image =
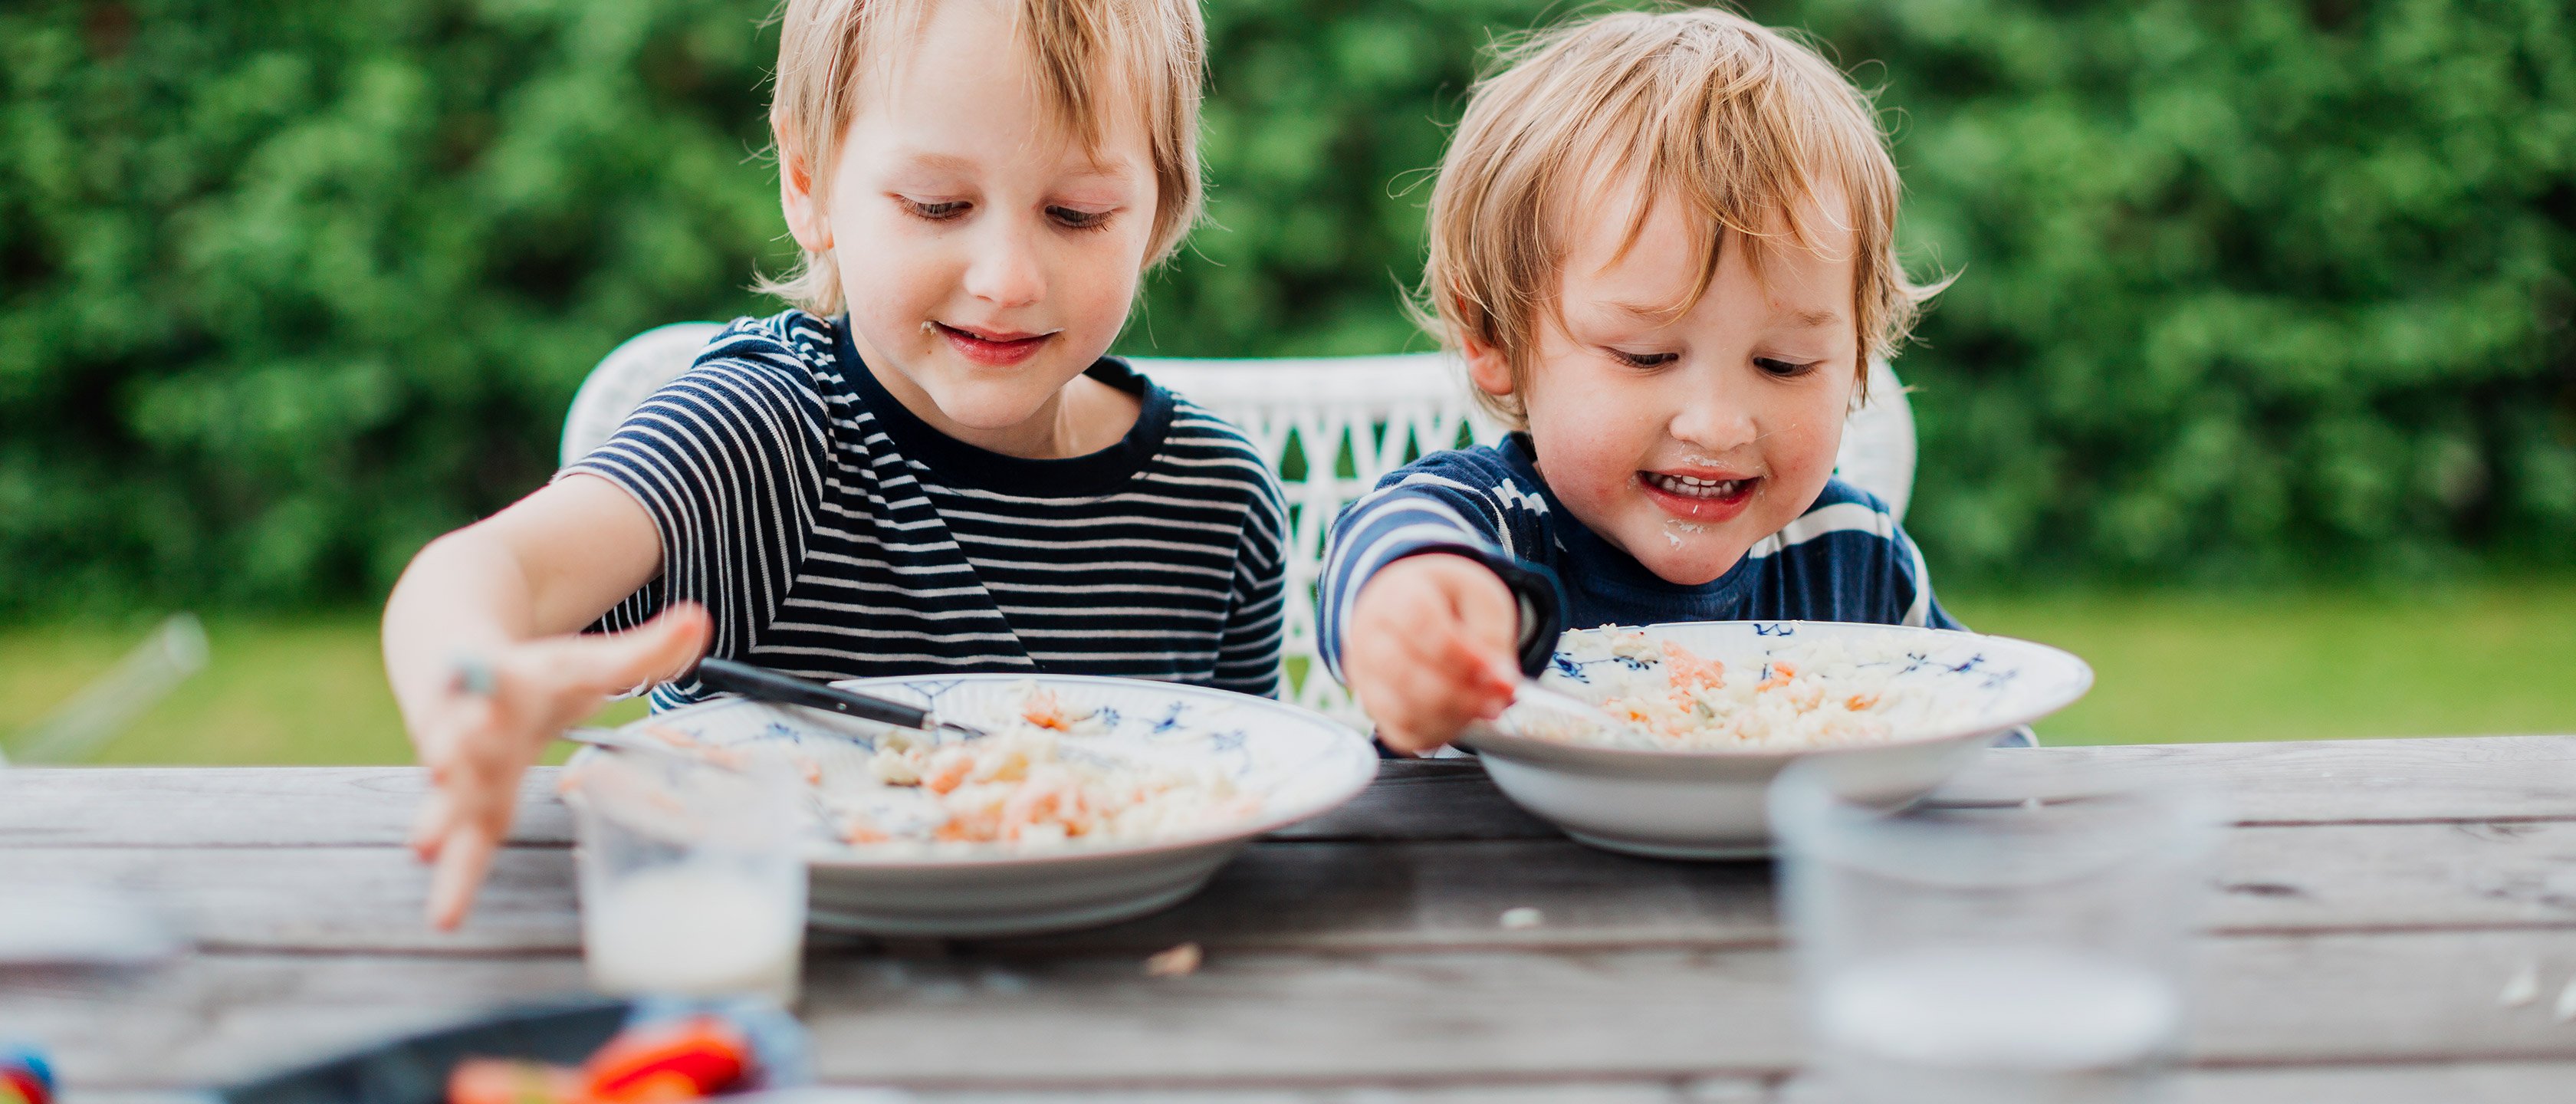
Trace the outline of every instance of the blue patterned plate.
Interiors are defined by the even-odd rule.
[[[1267,699],[1175,684],[1097,677],[990,674],[851,680],[839,686],[928,706],[945,718],[991,727],[1018,713],[1032,688],[1051,693],[1066,712],[1098,720],[1061,739],[1062,753],[1213,770],[1259,801],[1256,814],[1237,820],[1154,840],[1049,844],[846,844],[818,835],[808,850],[811,920],[822,928],[915,937],[984,937],[1061,930],[1128,919],[1184,900],[1253,838],[1333,809],[1363,790],[1375,775],[1377,759],[1366,739],[1317,713]],[[665,728],[712,747],[786,745],[821,769],[827,789],[835,776],[864,770],[885,727],[821,712],[728,698],[636,721],[629,729]]]
[[[1511,799],[1583,841],[1614,850],[1672,858],[1758,858],[1769,850],[1763,794],[1771,779],[1792,760],[1829,759],[1845,793],[1884,803],[1910,802],[1966,767],[1997,738],[2067,706],[2087,692],[2094,676],[2083,660],[2056,648],[2007,637],[1899,626],[1796,621],[1671,623],[1619,629],[1680,645],[1733,671],[1766,672],[1775,657],[1822,642],[1836,644],[1862,668],[1884,671],[1907,704],[1887,717],[1895,729],[1887,741],[1808,748],[1755,747],[1699,751],[1674,751],[1565,743],[1519,731],[1517,710],[1471,729],[1459,742],[1478,751],[1489,774]],[[1544,679],[1549,687],[1599,700],[1589,666],[1620,660],[1576,657],[1561,651]]]

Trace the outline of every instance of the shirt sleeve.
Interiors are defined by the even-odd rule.
[[[1286,511],[1284,495],[1277,481],[1264,469],[1247,516],[1235,566],[1229,609],[1221,637],[1215,672],[1217,688],[1276,698],[1281,687],[1281,662],[1284,634]]]
[[[647,398],[606,442],[558,475],[587,474],[607,479],[635,498],[659,530],[662,573],[602,616],[593,631],[620,631],[634,627],[681,600],[702,604],[712,619],[711,656],[746,656],[779,608],[804,556],[821,499],[823,464],[828,451],[823,403],[799,354],[760,323],[745,319],[717,336],[689,370]]]
[[[1520,605],[1519,659],[1525,672],[1534,675],[1543,668],[1562,630],[1563,604],[1553,573],[1542,565],[1522,560],[1511,553],[1517,543],[1505,520],[1503,506],[1491,494],[1432,470],[1406,472],[1348,507],[1336,521],[1327,542],[1317,600],[1320,649],[1333,676],[1347,684],[1341,665],[1344,635],[1357,594],[1378,571],[1406,556],[1437,552],[1467,556],[1495,571],[1512,591]]]

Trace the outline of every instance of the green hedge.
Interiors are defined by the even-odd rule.
[[[425,538],[497,506],[542,480],[570,390],[607,347],[652,323],[771,309],[741,289],[752,267],[784,260],[772,180],[759,159],[767,0],[280,0],[262,5],[39,0],[0,8],[0,611],[168,600],[269,604],[373,598]],[[1960,273],[1901,366],[1919,391],[1926,455],[1914,524],[1944,571],[2177,575],[2443,569],[2490,558],[2576,562],[2576,16],[2557,0],[2157,3],[1810,0],[1753,7],[1765,21],[1809,27],[1885,94],[1912,194],[1905,237],[1919,266]],[[1424,347],[1395,304],[1418,268],[1421,170],[1432,164],[1484,44],[1564,9],[1529,0],[1210,0],[1215,53],[1207,141],[1214,221],[1151,287],[1124,348],[1170,354],[1359,352]]]

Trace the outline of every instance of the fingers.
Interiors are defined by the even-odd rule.
[[[1521,678],[1514,656],[1519,612],[1507,586],[1490,570],[1470,559],[1440,553],[1398,560],[1365,585],[1354,610],[1342,664],[1355,694],[1378,725],[1380,738],[1399,751],[1420,752],[1448,743],[1470,723],[1499,715],[1510,704]]]
[[[444,790],[432,789],[420,804],[406,842],[418,860],[425,863],[434,861],[438,856],[453,819],[454,801]]]
[[[480,824],[465,822],[453,825],[438,849],[439,856],[432,875],[427,917],[432,925],[442,930],[453,930],[459,926],[470,908],[498,845],[499,836]]]
[[[518,783],[550,737],[592,710],[609,694],[679,675],[704,654],[712,626],[704,608],[683,602],[631,632],[608,637],[563,637],[523,643],[477,660],[484,676],[452,691],[431,736],[420,741],[433,788],[417,815],[408,842],[421,861],[434,863],[426,912],[432,925],[451,930],[464,919],[515,812]]]
[[[589,684],[617,691],[644,683],[668,680],[691,667],[705,652],[712,624],[703,608],[693,604],[677,605],[632,631],[607,638],[574,638],[566,642],[580,644]]]

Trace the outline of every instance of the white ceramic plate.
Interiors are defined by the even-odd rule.
[[[1030,686],[1053,692],[1071,712],[1098,712],[1105,731],[1065,737],[1066,746],[1138,761],[1214,762],[1241,792],[1260,797],[1259,814],[1190,834],[1139,842],[1066,845],[1024,849],[1009,845],[853,846],[816,838],[808,849],[810,921],[818,928],[910,937],[988,937],[1029,934],[1110,923],[1155,911],[1188,897],[1254,837],[1333,809],[1364,789],[1375,776],[1377,757],[1366,739],[1317,713],[1271,700],[1197,687],[1102,677],[995,674],[846,680],[841,687],[929,706],[945,719],[991,725],[1017,713]],[[787,741],[830,773],[861,769],[884,727],[819,712],[728,698],[663,713],[627,727],[669,727],[714,747]]]
[[[1459,742],[1476,750],[1496,784],[1518,804],[1587,843],[1623,852],[1670,858],[1751,858],[1768,854],[1764,794],[1772,778],[1791,761],[1813,757],[1829,762],[1839,792],[1890,806],[1919,798],[1971,763],[1995,738],[2077,701],[2090,687],[2093,673],[2082,660],[2061,650],[2023,640],[1956,631],[1864,624],[1784,621],[1667,623],[1627,630],[1674,642],[1737,671],[1763,671],[1772,655],[1797,643],[1838,638],[1856,655],[1891,657],[1871,663],[1889,669],[1896,687],[1939,698],[1939,706],[1923,711],[1941,720],[1881,743],[1816,749],[1678,752],[1585,746],[1515,733],[1513,714],[1471,728]],[[1545,681],[1551,686],[1583,697],[1582,666],[1561,652]]]

